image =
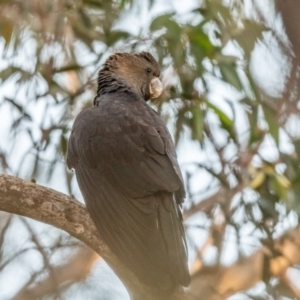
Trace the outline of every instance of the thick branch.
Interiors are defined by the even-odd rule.
[[[49,188],[44,187],[37,184],[25,181],[15,177],[4,175],[0,175],[0,210],[15,214],[21,215],[51,225],[67,232],[87,245],[104,258],[119,277],[127,288],[132,298],[136,300],[149,300],[160,299],[157,295],[158,291],[141,284],[132,272],[121,263],[110,250],[100,237],[96,228],[85,208],[85,206],[73,198]],[[169,298],[180,300],[186,299],[184,294],[180,288]],[[167,299],[166,297],[161,299]]]

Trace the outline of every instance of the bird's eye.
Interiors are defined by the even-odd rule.
[[[152,71],[151,68],[147,68],[146,72],[147,71],[149,73],[153,72]]]

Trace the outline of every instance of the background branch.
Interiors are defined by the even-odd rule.
[[[41,297],[62,292],[76,282],[79,282],[85,279],[89,274],[93,265],[100,258],[97,254],[88,247],[81,247],[77,253],[71,257],[67,263],[63,265],[59,265],[51,269],[52,273],[48,276],[36,284],[32,286],[26,283],[12,299],[13,300],[42,299]]]
[[[287,278],[287,269],[300,263],[300,226],[288,231],[282,236],[274,241],[274,249],[278,255],[271,253],[266,247],[262,247],[250,256],[241,259],[231,266],[227,267],[221,265],[212,267],[204,267],[194,273],[189,295],[189,299],[198,299],[197,295],[204,295],[204,299],[217,300],[226,299],[238,292],[244,291],[251,288],[256,284],[263,281],[267,281],[271,277]],[[293,287],[295,295],[296,288]]]

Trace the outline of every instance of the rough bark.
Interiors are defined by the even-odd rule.
[[[0,175],[0,210],[11,213],[20,215],[51,225],[67,232],[74,237],[86,244],[102,257],[110,266],[118,276],[126,287],[133,300],[153,300],[160,299],[167,300],[168,296],[160,297],[157,290],[153,289],[141,284],[132,272],[121,263],[103,241],[97,231],[95,226],[85,208],[85,206],[75,199],[52,189],[44,187],[34,183],[22,180],[18,178],[6,175]],[[168,299],[181,300],[186,299],[186,295],[181,288],[178,288]]]

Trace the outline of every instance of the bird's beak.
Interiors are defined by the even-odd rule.
[[[152,79],[150,83],[150,86],[149,86],[151,98],[156,98],[160,96],[163,90],[163,86],[160,80],[158,80],[160,79],[156,77]]]

